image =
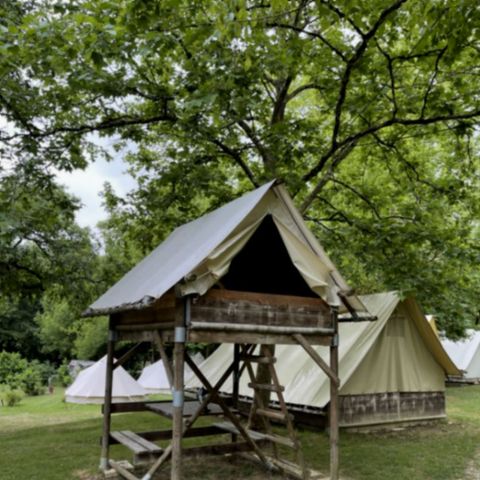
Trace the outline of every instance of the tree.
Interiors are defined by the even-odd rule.
[[[128,200],[117,199],[107,191],[107,199],[114,213],[112,227],[121,227],[129,239],[145,251],[162,238],[170,227],[272,177],[283,179],[304,214],[313,221],[338,215],[322,225],[331,228],[353,194],[356,204],[345,215],[341,234],[352,239],[352,250],[362,240],[368,255],[351,268],[353,273],[362,267],[364,285],[407,284],[417,290],[423,283],[418,280],[438,252],[455,271],[467,261],[469,245],[475,241],[472,222],[462,219],[465,242],[460,257],[453,255],[457,241],[451,237],[455,214],[467,215],[473,199],[455,188],[455,179],[464,167],[471,175],[460,175],[464,189],[473,191],[478,185],[478,159],[472,150],[480,111],[475,84],[479,54],[478,24],[480,13],[474,1],[432,0],[428,1],[376,0],[361,3],[344,0],[207,1],[179,0],[118,2],[84,0],[76,2],[35,4],[26,16],[7,16],[1,33],[3,46],[0,71],[7,80],[0,89],[2,110],[11,128],[1,136],[5,151],[21,152],[21,159],[44,158],[62,168],[82,167],[94,150],[87,134],[119,135],[120,140],[135,143],[130,160],[141,186]],[[409,259],[409,273],[389,268],[389,261],[375,261],[374,252],[388,247],[392,238],[417,242],[415,222],[393,220],[389,214],[374,212],[378,205],[399,203],[387,194],[411,197],[405,204],[411,218],[436,205],[444,210],[451,228],[437,228],[433,217],[426,222],[426,236],[443,235],[426,249],[427,239]],[[356,181],[367,166],[371,175],[380,174],[385,195],[373,200]],[[392,172],[401,172],[401,189],[394,175],[383,171],[387,157]],[[426,182],[437,190],[416,200],[416,190],[425,191]],[[340,257],[341,246],[330,241],[330,248]],[[442,181],[454,186],[453,193],[442,189]],[[406,283],[406,275],[417,276],[415,282]],[[424,156],[433,149],[432,161]],[[369,224],[360,232],[358,224]],[[411,159],[420,151],[424,157]]]

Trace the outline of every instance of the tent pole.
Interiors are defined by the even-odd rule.
[[[184,365],[185,353],[186,327],[190,322],[191,298],[187,296],[182,298],[177,298],[175,318],[174,353],[174,369],[173,410],[172,441],[172,451],[171,480],[181,480],[182,476],[182,447],[183,425],[184,389]]]
[[[109,326],[107,348],[106,375],[105,382],[105,390],[103,412],[103,425],[102,446],[100,464],[100,469],[107,470],[109,466],[108,460],[109,454],[109,441],[111,421],[111,407],[112,397],[113,375],[114,351],[115,335],[116,333],[113,327],[113,323],[112,316],[109,317]]]
[[[339,437],[339,409],[338,382],[335,382],[333,378],[330,378],[330,410],[329,414],[330,420],[329,428],[330,432],[330,480],[338,480],[339,470],[339,449],[338,445]],[[335,333],[331,340],[330,351],[330,366],[331,370],[338,379],[338,307],[331,306],[332,318],[332,322]]]

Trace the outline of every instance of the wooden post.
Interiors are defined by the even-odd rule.
[[[116,332],[113,327],[112,317],[110,315],[109,322],[109,326],[107,348],[106,373],[105,382],[105,389],[104,402],[102,446],[100,464],[100,468],[104,471],[109,468],[109,441],[111,421],[111,409],[112,397],[113,375],[114,351],[114,345]]]
[[[256,383],[263,384],[270,384],[272,380],[269,365],[264,363],[260,363],[257,365],[256,378]],[[254,395],[253,402],[257,401],[256,396],[260,397],[260,401],[266,409],[269,407],[271,395],[271,391],[267,390],[260,390],[262,391],[255,390]],[[256,415],[252,420],[251,429],[261,432],[265,432],[265,426],[262,420]],[[260,347],[260,356],[266,351],[273,357],[275,353],[275,345],[262,344]]]
[[[184,363],[186,332],[186,325],[190,323],[190,314],[191,300],[189,296],[182,298],[178,298],[176,307],[175,320],[174,353],[174,370],[173,409],[172,440],[172,453],[171,480],[181,480],[182,476],[182,447],[183,425],[184,387]]]
[[[330,378],[330,412],[329,410],[330,422],[329,426],[330,432],[330,480],[338,480],[339,470],[339,450],[338,446],[339,436],[339,412],[338,389],[338,382],[335,382],[333,378]],[[338,378],[338,307],[332,306],[332,322],[335,333],[332,339],[330,349],[330,367],[334,375]]]
[[[233,360],[234,364],[233,369],[233,377],[232,400],[232,404],[233,408],[238,409],[239,403],[239,390],[240,370],[239,366],[240,360],[240,345],[235,343],[234,345]],[[232,442],[237,442],[237,437],[236,432],[231,435]]]

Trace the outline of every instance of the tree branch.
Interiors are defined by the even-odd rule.
[[[341,118],[343,107],[346,97],[347,90],[353,69],[362,57],[366,50],[369,42],[386,20],[388,16],[400,8],[402,4],[406,2],[406,0],[397,0],[393,4],[383,10],[370,30],[366,33],[359,31],[362,37],[362,40],[360,44],[356,49],[354,54],[348,61],[341,81],[340,88],[335,110],[334,124],[332,136],[332,147],[336,146],[340,128]],[[321,1],[325,4],[329,6],[329,2]]]
[[[255,179],[255,176],[241,156],[237,151],[231,148],[219,140],[209,136],[208,140],[212,143],[219,147],[221,151],[232,158],[240,167],[244,172],[254,186],[258,189],[259,185]]]

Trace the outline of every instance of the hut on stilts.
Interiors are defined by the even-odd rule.
[[[338,479],[338,314],[368,315],[361,301],[351,293],[345,282],[305,224],[284,187],[271,182],[196,220],[177,228],[166,240],[85,311],[85,316],[109,315],[107,366],[101,460],[101,469],[114,468],[124,479],[137,480],[136,475],[109,458],[111,444],[121,443],[131,449],[138,461],[149,460],[149,468],[141,480],[150,480],[167,460],[171,460],[171,480],[182,479],[182,456],[203,453],[222,454],[240,452],[249,455],[270,470],[278,470],[292,477],[303,479],[320,477],[306,467],[275,367],[275,345],[300,344],[330,379],[330,480]],[[153,342],[158,349],[173,385],[172,401],[112,404],[112,372],[134,354],[143,342]],[[216,384],[211,384],[186,351],[185,342],[234,343],[232,358]],[[147,410],[172,419],[172,430],[141,432],[111,431],[111,415],[116,412]],[[247,371],[255,396],[246,426],[237,413],[239,379],[243,371]],[[201,400],[186,400],[184,393],[184,365],[189,366],[207,391]],[[222,435],[229,432],[231,441],[210,445],[182,448],[182,438]],[[233,399],[229,405],[219,394],[223,384],[233,374]],[[114,362],[115,343],[125,341],[138,342],[125,354]],[[201,415],[222,415],[222,421],[208,426],[194,426]],[[285,462],[277,452],[278,445],[292,447],[296,462]],[[315,351],[311,345],[327,345],[330,352],[328,364]],[[271,419],[285,423],[285,436],[273,433],[270,424]],[[277,396],[280,408],[276,411],[268,407],[269,394]],[[173,344],[173,365],[165,352],[165,344]],[[172,439],[168,447],[160,448],[154,441]],[[259,353],[252,353],[257,345],[261,345]]]

